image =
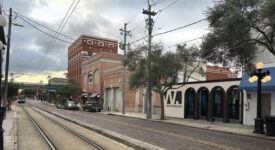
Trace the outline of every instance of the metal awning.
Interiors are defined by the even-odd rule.
[[[271,80],[265,83],[262,83],[262,90],[270,90],[275,91],[275,67],[271,67],[269,68],[265,68],[261,71],[264,72],[266,72],[268,69],[270,72]],[[242,80],[239,85],[238,89],[241,90],[257,90],[257,82],[250,83],[248,80],[250,77],[246,72],[245,74],[242,79]]]
[[[88,97],[93,98],[95,97],[100,94],[97,93],[93,93]]]

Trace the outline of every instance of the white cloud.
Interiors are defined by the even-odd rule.
[[[147,2],[143,0],[81,0],[65,27],[62,33],[67,35],[75,39],[82,34],[88,34],[122,40],[119,30],[127,21],[131,21],[127,28],[132,30],[133,35],[128,41],[133,41],[147,34],[145,31],[145,20],[142,10],[146,8]],[[57,40],[46,55],[44,53],[52,39],[44,34],[36,30],[28,24],[17,18],[16,22],[20,24],[24,24],[24,28],[12,27],[12,33],[10,65],[10,71],[15,72],[38,74],[37,78],[40,77],[44,79],[50,73],[54,75],[60,75],[60,72],[66,72],[67,66],[67,47],[70,45]],[[33,19],[46,26],[56,30],[64,17],[73,0],[11,0],[4,2],[4,10],[12,7],[14,11],[18,12],[23,15]],[[204,18],[203,13],[207,7],[213,5],[211,1],[199,0],[181,0],[176,3],[159,14],[154,26],[154,34],[185,25]],[[162,41],[166,46],[195,38],[207,33],[207,23],[204,22],[187,28],[156,37],[154,37],[153,42]],[[159,5],[152,8],[156,11],[160,10],[172,2],[170,1],[165,1]],[[53,33],[44,29],[47,33],[51,34]],[[41,58],[44,62],[39,64]],[[198,41],[193,42],[198,44]]]

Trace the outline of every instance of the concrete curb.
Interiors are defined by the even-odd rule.
[[[128,146],[135,148],[133,149],[144,150],[166,150],[162,148],[155,145],[150,144],[133,138],[117,133],[110,130],[105,129],[100,127],[83,122],[79,120],[70,118],[66,116],[54,113],[39,107],[29,104],[34,107],[42,110],[56,116],[71,122],[81,126],[85,128],[93,131],[97,133],[107,137],[124,144]]]
[[[107,115],[121,116],[122,117],[132,118],[144,120],[157,122],[169,124],[183,126],[195,128],[207,130],[218,132],[226,133],[231,134],[249,137],[257,138],[262,139],[275,141],[275,137],[259,135],[255,134],[256,135],[248,134],[244,134],[240,132],[235,132],[223,130],[220,129],[210,128],[201,127],[189,125],[176,123],[168,122],[160,120],[148,119],[132,116],[128,116],[122,115],[111,113],[107,113]]]

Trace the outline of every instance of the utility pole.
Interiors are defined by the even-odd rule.
[[[123,101],[122,110],[122,114],[125,115],[125,107],[126,91],[126,67],[124,63],[123,66]],[[120,29],[122,35],[123,33],[124,37],[124,43],[122,44],[122,48],[124,51],[124,55],[123,59],[125,59],[126,55],[126,37],[129,36],[130,32],[131,31],[127,31],[127,23],[124,24],[124,29]]]
[[[10,8],[9,17],[9,23],[8,34],[7,49],[6,60],[5,75],[5,98],[3,102],[3,107],[6,107],[7,100],[8,88],[8,76],[9,72],[8,74],[9,68],[9,61],[10,45],[11,30],[12,20],[12,8]]]
[[[1,150],[4,149],[4,138],[3,133],[4,135],[3,125],[2,127],[3,123],[4,117],[6,111],[6,107],[4,106],[5,105],[1,106],[2,100],[2,91],[1,93],[2,89],[2,67],[3,57],[2,59],[3,53],[2,53],[4,48],[5,47],[1,44],[6,44],[5,41],[5,35],[3,39],[4,39],[3,43],[2,42],[1,40],[0,57],[0,148]],[[2,7],[0,4],[0,15],[2,15]],[[2,28],[4,28],[4,26],[6,25],[2,24]]]
[[[148,15],[148,19],[146,19],[146,23],[148,26],[148,66],[147,75],[146,92],[146,96],[147,110],[147,114],[146,118],[148,119],[152,119],[152,104],[151,81],[151,47],[152,33],[154,21],[153,22],[152,16],[155,16],[157,13],[153,11],[151,11],[151,6],[153,5],[150,5],[149,0],[148,1],[148,10],[143,10],[143,12],[141,13]]]

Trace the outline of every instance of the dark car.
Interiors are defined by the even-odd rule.
[[[54,102],[57,108],[61,108],[65,109],[65,106],[68,99],[64,98],[59,98],[61,99],[56,99]]]
[[[101,105],[96,101],[86,101],[84,105],[83,106],[83,110],[86,111],[99,111],[100,113],[101,109]]]
[[[79,109],[78,104],[73,101],[67,100],[65,104],[65,109],[79,110],[77,109]]]

